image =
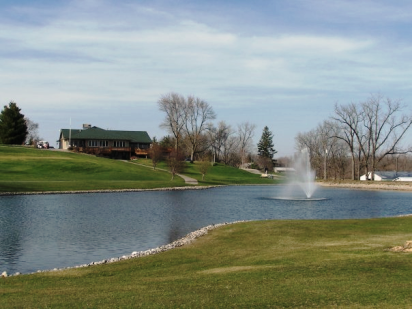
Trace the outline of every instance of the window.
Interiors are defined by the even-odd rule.
[[[101,148],[102,147],[108,147],[108,141],[106,140],[101,140],[99,144]]]
[[[95,140],[89,140],[88,143],[88,147],[97,147],[98,146],[98,142]]]
[[[126,142],[124,141],[114,141],[114,147],[121,148],[127,147],[126,146]]]

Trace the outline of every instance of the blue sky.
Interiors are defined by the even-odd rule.
[[[150,136],[160,138],[168,133],[159,127],[164,115],[158,110],[157,101],[160,96],[172,91],[187,95],[194,95],[207,101],[217,113],[217,121],[223,120],[235,127],[239,123],[246,121],[256,124],[255,145],[266,125],[274,134],[274,142],[279,156],[293,155],[296,133],[309,131],[333,114],[334,104],[365,101],[371,93],[379,93],[393,99],[402,99],[410,111],[412,95],[412,41],[412,1],[338,1],[330,0],[226,1],[133,1],[95,0],[37,1],[1,0],[0,6],[0,102],[3,106],[14,100],[26,116],[40,125],[40,135],[54,146],[61,128],[75,128],[80,128],[84,122],[104,128],[123,130],[147,130]]]

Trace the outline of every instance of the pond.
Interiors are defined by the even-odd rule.
[[[412,192],[369,191],[323,188],[317,190],[316,195],[326,199],[317,201],[279,200],[273,198],[282,195],[283,186],[231,186],[204,190],[128,192],[130,193],[102,193],[6,196],[0,197],[0,272],[7,271],[8,275],[17,272],[26,273],[49,269],[74,266],[130,254],[134,251],[142,251],[172,242],[199,228],[212,224],[245,220],[284,219],[326,219],[371,218],[412,214]]]

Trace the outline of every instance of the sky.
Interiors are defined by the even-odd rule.
[[[273,132],[276,157],[293,155],[296,135],[313,129],[333,114],[335,104],[344,104],[366,101],[373,93],[394,99],[401,99],[410,113],[412,97],[412,1],[326,0],[211,0],[205,1],[171,0],[134,1],[128,0],[0,0],[0,106],[8,105],[10,101],[16,102],[24,115],[39,124],[39,135],[55,147],[61,128],[80,129],[84,123],[105,129],[147,131],[151,137],[159,139],[168,134],[160,125],[165,115],[159,110],[157,102],[161,96],[171,92],[196,96],[208,102],[217,114],[215,122],[224,121],[236,129],[237,125],[246,121],[256,125],[254,145],[258,142],[265,125]]]

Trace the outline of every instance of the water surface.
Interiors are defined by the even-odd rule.
[[[137,251],[145,250],[169,243],[199,228],[212,224],[242,220],[287,219],[326,219],[371,218],[412,214],[411,192],[371,191],[360,191],[345,189],[322,188],[315,192],[314,197],[322,197],[328,200],[316,201],[276,200],[272,198],[281,196],[284,188],[280,186],[234,186],[206,190],[112,193],[39,195],[23,196],[8,196],[0,197],[0,271],[28,273],[40,270],[73,266],[125,255]]]

